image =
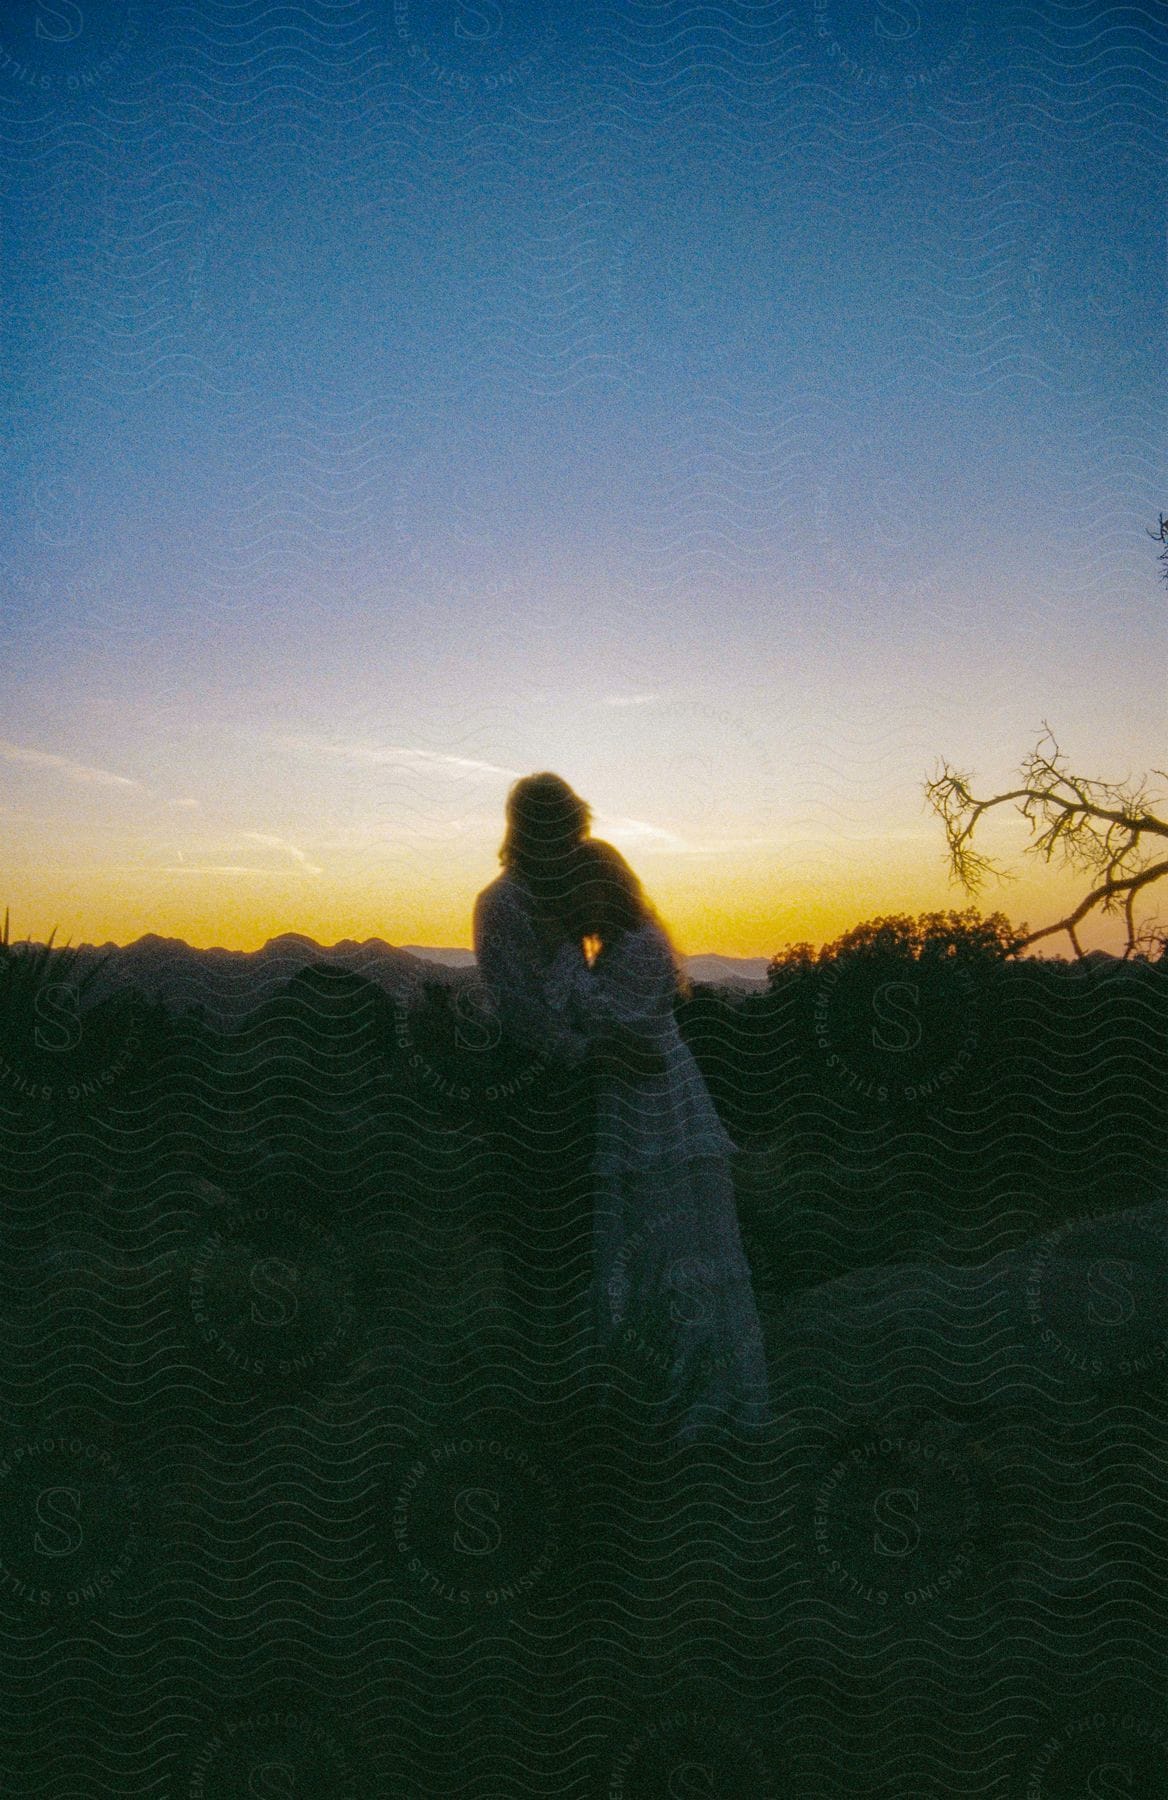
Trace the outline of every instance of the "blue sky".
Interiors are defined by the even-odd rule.
[[[244,4],[76,9],[44,0],[0,30],[0,123],[6,150],[8,409],[3,744],[12,903],[19,930],[122,940],[150,927],[242,946],[280,929],[463,942],[473,889],[490,875],[508,772],[550,764],[585,790],[694,949],[762,950],[844,927],[863,910],[945,903],[940,832],[921,812],[920,783],[940,753],[1004,782],[1046,717],[1088,771],[1113,776],[1163,762],[1164,593],[1145,531],[1163,505],[1163,410],[1154,404],[1163,322],[1163,16],[1098,6],[735,5]],[[1060,898],[1050,877],[995,898],[1038,923]]]

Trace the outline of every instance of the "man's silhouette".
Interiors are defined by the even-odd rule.
[[[505,1057],[520,1077],[510,1098],[497,1109],[491,1133],[494,1166],[500,1174],[493,1215],[511,1267],[511,1299],[551,1391],[563,1381],[587,1318],[591,1222],[590,1168],[593,1145],[594,1066],[586,1041],[550,1006],[544,983],[551,960],[564,945],[564,927],[553,923],[571,852],[590,831],[591,808],[560,776],[545,771],[518,779],[506,798],[506,832],[499,852],[503,872],[478,895],[474,910],[474,945],[479,971],[503,1025]],[[524,1391],[539,1407],[540,1393],[525,1378]]]
[[[540,915],[561,893],[570,853],[590,830],[591,809],[561,777],[545,772],[520,778],[511,788],[506,803],[507,830],[499,853],[504,872],[479,894],[474,908],[474,944],[479,974],[491,994],[505,1032],[516,1047],[567,1067],[578,1066],[585,1058],[585,1040],[549,1007],[545,987],[546,970],[564,939]]]

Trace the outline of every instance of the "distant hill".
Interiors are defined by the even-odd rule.
[[[120,989],[134,988],[176,1013],[202,1005],[212,1023],[232,1027],[308,967],[323,964],[363,977],[393,997],[415,993],[426,982],[450,983],[475,971],[474,951],[458,947],[395,946],[378,938],[324,945],[294,931],[269,939],[258,951],[242,952],[220,948],[196,949],[180,939],[149,933],[126,946],[85,944],[78,947],[77,979],[104,957],[109,961],[87,990],[82,1003],[86,1008]],[[766,985],[767,957],[739,958],[707,953],[684,959],[693,981],[741,993],[762,991]],[[1091,951],[1079,965],[1074,959],[1042,958],[1051,968],[1064,968],[1072,975],[1084,965],[1098,972],[1130,971],[1133,965],[1104,951]]]
[[[703,954],[685,958],[687,970],[693,981],[722,986],[741,986],[753,989],[766,987],[768,959],[764,957],[736,958],[713,954]]]
[[[203,1005],[211,1022],[233,1026],[308,966],[323,963],[362,976],[393,996],[415,992],[424,980],[451,981],[455,971],[374,938],[360,943],[348,939],[326,947],[301,934],[287,933],[268,940],[258,951],[242,952],[219,948],[197,949],[180,939],[148,934],[124,947],[112,944],[79,946],[77,977],[107,957],[108,962],[86,992],[83,1004],[88,1006],[120,990],[132,987],[176,1012]]]
[[[431,948],[412,945],[403,947],[404,952],[417,958],[454,969],[473,968],[476,961],[474,953],[471,949],[449,948]]]
[[[716,985],[761,988],[766,985],[767,957],[737,958],[709,953],[685,958],[687,970],[694,981]],[[474,952],[465,949],[407,946],[409,953],[434,963],[458,969],[474,967]]]
[[[475,968],[474,952],[463,948],[396,947],[378,938],[323,945],[300,933],[286,933],[268,940],[258,951],[244,952],[220,948],[196,949],[181,939],[150,933],[125,946],[84,944],[78,947],[77,979],[103,959],[109,960],[84,994],[87,1007],[120,990],[132,988],[178,1012],[202,1006],[211,1022],[232,1027],[307,967],[322,963],[364,977],[392,996],[412,994],[426,981],[450,982]],[[707,954],[686,959],[693,980],[744,990],[765,986],[766,958],[739,959]]]

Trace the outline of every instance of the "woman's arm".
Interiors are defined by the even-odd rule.
[[[597,959],[591,970],[592,981],[587,996],[588,1020],[627,1027],[650,1035],[671,1016],[677,981],[672,961],[665,946],[647,932],[631,932]]]
[[[660,1042],[664,1026],[671,1021],[676,979],[671,957],[666,946],[647,933],[630,933],[614,947],[600,956],[592,967],[580,1017],[599,1054],[623,1073],[645,1076],[662,1072],[666,1066]]]

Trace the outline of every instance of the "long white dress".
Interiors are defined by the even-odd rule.
[[[719,1119],[697,1065],[680,1034],[673,1012],[675,977],[669,942],[653,922],[627,932],[589,968],[568,947],[554,960],[548,975],[549,999],[595,1042],[615,1025],[630,1029],[664,1060],[660,1073],[637,1073],[630,1055],[626,1069],[599,1081],[595,1159],[594,1276],[596,1346],[603,1399],[611,1399],[616,1385],[639,1396],[682,1439],[717,1430],[756,1431],[769,1420],[765,1352],[738,1221],[730,1160],[736,1148]]]

